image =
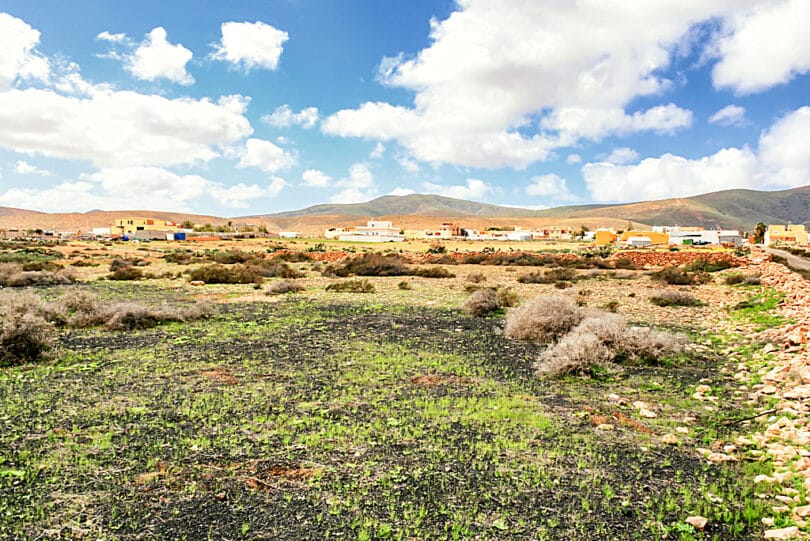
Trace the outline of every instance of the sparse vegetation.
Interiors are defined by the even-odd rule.
[[[254,268],[239,264],[228,266],[220,264],[212,264],[208,265],[204,265],[189,272],[189,279],[192,281],[200,281],[210,284],[246,284],[253,283],[260,284],[263,279],[263,275]]]
[[[688,293],[680,291],[661,290],[650,296],[650,302],[660,307],[677,306],[689,307],[694,306],[699,306],[704,303],[694,296]]]
[[[538,296],[509,312],[505,329],[505,335],[510,338],[521,340],[527,340],[546,343],[559,339],[580,323],[584,317],[583,313],[570,298],[557,295],[550,296]]]
[[[296,293],[305,290],[304,286],[296,282],[288,280],[282,280],[272,284],[268,287],[267,292],[269,294],[275,295],[291,293]]]
[[[362,293],[374,293],[376,290],[374,286],[368,280],[356,279],[349,280],[343,280],[329,284],[326,288],[327,291],[339,292]]]
[[[702,272],[688,272],[679,267],[667,266],[651,275],[653,280],[662,282],[671,285],[689,285],[702,284],[707,282],[712,279],[706,274]]]

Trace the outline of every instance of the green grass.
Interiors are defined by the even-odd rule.
[[[702,406],[689,397],[696,382],[695,366],[631,367],[623,374],[600,381],[574,379],[550,383],[533,378],[530,365],[543,346],[510,342],[496,332],[498,321],[469,318],[456,311],[359,304],[321,305],[299,300],[270,305],[228,305],[211,320],[128,333],[71,330],[63,337],[70,346],[55,362],[0,371],[0,538],[201,539],[649,539],[688,534],[696,539],[756,539],[767,507],[744,482],[740,467],[708,465],[688,450],[659,446],[656,440],[685,414]],[[610,405],[602,398],[613,392],[659,405],[660,418],[644,420],[652,435],[621,424],[612,433],[595,432],[588,416],[573,416],[574,411],[635,416],[631,407]],[[705,533],[682,531],[681,520],[692,513],[709,517],[713,528]],[[108,294],[124,298],[136,290],[134,286],[98,284]],[[708,493],[722,497],[722,503],[711,503]]]
[[[784,299],[784,294],[771,289],[763,289],[760,294],[751,297],[732,308],[731,315],[732,319],[739,322],[753,325],[756,332],[792,323],[782,316],[774,313],[774,311]]]

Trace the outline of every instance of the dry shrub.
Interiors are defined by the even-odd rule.
[[[254,269],[241,264],[236,264],[231,266],[227,266],[220,264],[213,264],[209,265],[205,265],[193,270],[189,274],[189,281],[202,281],[208,284],[238,284],[261,283],[263,279],[261,274]]]
[[[704,284],[711,280],[710,276],[704,272],[688,272],[681,268],[670,266],[662,269],[652,274],[651,276],[653,280],[663,282],[670,285],[687,285]]]
[[[293,268],[288,264],[280,260],[273,259],[269,260],[259,259],[255,259],[248,263],[247,268],[264,277],[279,277],[287,279],[302,278],[305,274]]]
[[[760,276],[754,275],[747,275],[740,273],[733,273],[727,275],[724,280],[725,285],[734,285],[738,284],[749,285],[760,285],[761,281]]]
[[[548,284],[563,281],[572,281],[577,279],[577,274],[575,270],[570,268],[563,268],[561,267],[548,270],[541,273],[539,272],[533,272],[521,275],[516,279],[521,283]]]
[[[637,270],[638,266],[629,258],[625,257],[620,257],[614,260],[614,269],[633,270]]]
[[[24,271],[22,265],[15,263],[0,263],[0,287],[18,287],[41,286],[64,285],[70,284],[75,282],[75,275],[69,270],[59,270],[55,272],[47,271]]]
[[[554,377],[572,374],[582,374],[591,373],[596,366],[603,367],[613,358],[613,351],[594,335],[574,333],[573,332],[563,337],[559,342],[542,353],[535,366],[537,374],[541,376]]]
[[[207,303],[197,303],[182,307],[176,307],[165,304],[159,308],[153,309],[134,302],[122,302],[103,308],[105,327],[115,330],[126,330],[150,328],[166,322],[185,322],[204,318],[210,316],[211,310]]]
[[[465,302],[463,306],[463,310],[470,315],[476,317],[482,317],[493,313],[500,308],[496,291],[491,288],[484,288],[474,291],[472,294]]]
[[[56,331],[54,325],[45,318],[46,307],[40,298],[30,293],[0,292],[0,309],[4,316],[0,322],[0,366],[11,366],[36,361],[44,357],[56,342]]]
[[[367,280],[362,280],[356,279],[354,280],[344,280],[330,284],[326,287],[326,291],[361,293],[373,293],[376,291],[373,285]]]
[[[699,299],[689,293],[677,291],[661,290],[650,297],[650,302],[660,307],[677,306],[699,306],[703,304]]]
[[[283,280],[274,283],[267,289],[267,293],[277,295],[279,294],[294,293],[302,291],[305,289],[301,284],[288,280]]]
[[[520,302],[520,298],[518,294],[509,287],[497,287],[496,292],[497,297],[500,308],[509,308],[517,306]]]
[[[628,327],[624,318],[618,315],[596,311],[585,318],[556,344],[542,353],[535,365],[538,375],[551,377],[572,374],[593,373],[594,368],[604,368],[609,361],[622,360],[656,362],[665,357],[683,351],[684,337],[644,327]]]
[[[467,281],[475,284],[480,283],[484,281],[486,281],[486,276],[484,274],[480,273],[471,273],[467,275],[466,279]]]
[[[352,259],[341,267],[341,271],[346,274],[336,273],[338,276],[354,274],[360,276],[400,276],[409,274],[409,270],[406,268],[404,259],[398,255],[392,254],[365,253]]]
[[[567,333],[581,321],[584,317],[581,309],[569,298],[556,295],[535,297],[523,305],[509,312],[505,329],[505,335],[509,338],[542,342],[550,342],[558,339]]]
[[[445,269],[445,268],[437,266],[435,267],[420,267],[413,270],[408,273],[412,275],[425,278],[451,278],[456,276]]]
[[[407,281],[400,281],[397,286],[398,286],[398,289],[403,290],[411,290],[412,288],[411,283]]]
[[[108,275],[108,279],[118,281],[138,280],[145,277],[143,273],[140,269],[131,266],[117,268]]]

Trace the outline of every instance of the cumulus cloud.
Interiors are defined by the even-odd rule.
[[[86,160],[99,167],[162,166],[207,162],[220,155],[216,148],[238,142],[252,133],[252,128],[244,114],[249,100],[239,95],[221,97],[216,103],[208,99],[172,98],[126,91],[99,90],[87,98],[64,96],[51,90],[27,88],[23,90],[13,89],[3,94],[0,100],[0,147],[22,153],[66,159]]]
[[[384,145],[380,142],[378,142],[372,151],[369,155],[369,159],[380,159],[383,155],[386,149]]]
[[[350,166],[348,176],[337,181],[335,185],[344,189],[330,198],[331,202],[336,203],[354,203],[366,201],[374,197],[377,193],[377,188],[373,173],[370,170],[364,163],[355,163]]]
[[[526,194],[530,196],[536,196],[549,197],[556,200],[565,201],[572,201],[578,199],[575,195],[571,193],[567,186],[567,180],[555,174],[546,174],[532,177],[531,182],[525,189]]]
[[[198,175],[182,175],[157,167],[106,168],[94,173],[81,175],[80,180],[64,182],[46,189],[12,188],[0,195],[0,204],[50,212],[62,212],[75,211],[78,203],[83,206],[82,211],[97,208],[109,210],[124,210],[147,209],[171,211],[189,211],[199,199],[208,197],[223,205],[235,208],[249,207],[249,202],[257,198],[277,196],[286,185],[285,180],[274,176],[268,185],[244,184],[228,185],[210,180]]]
[[[605,160],[608,162],[614,164],[625,164],[633,162],[637,160],[639,155],[635,150],[627,147],[614,148]]]
[[[108,31],[103,31],[97,35],[96,39],[113,43],[122,43],[128,40],[126,33],[111,33]]]
[[[288,33],[259,21],[254,23],[246,22],[226,22],[221,24],[221,41],[213,45],[215,50],[211,58],[228,62],[247,71],[258,68],[273,70],[277,68],[280,57],[283,51],[283,45],[289,38]]]
[[[244,148],[238,151],[239,161],[236,166],[240,168],[252,167],[256,167],[265,172],[273,173],[294,166],[297,161],[296,157],[280,147],[269,141],[255,138],[251,138],[246,141]]]
[[[578,164],[582,162],[582,157],[578,154],[574,153],[567,155],[566,162],[567,164],[572,165]]]
[[[275,127],[285,128],[295,125],[299,125],[307,129],[314,127],[318,121],[319,113],[317,107],[307,107],[296,113],[286,104],[275,109],[274,113],[261,116],[262,121]]]
[[[691,126],[692,112],[668,102],[642,110],[627,110],[637,97],[655,97],[674,85],[662,75],[675,53],[692,45],[686,38],[695,25],[739,7],[740,2],[722,0],[715,2],[684,2],[677,0],[635,3],[609,2],[526,2],[522,0],[464,0],[446,20],[432,22],[431,45],[414,56],[402,55],[384,58],[377,73],[382,83],[416,92],[412,107],[369,101],[354,109],[341,110],[323,120],[320,128],[329,135],[398,141],[417,161],[494,168],[508,166],[519,168],[549,157],[554,149],[573,145],[582,139],[599,140],[611,134],[625,135],[645,131],[668,133]]]
[[[52,172],[38,167],[27,162],[22,160],[16,162],[14,170],[17,173],[26,175],[30,174],[42,176],[51,176]]]
[[[729,88],[740,94],[748,94],[762,91],[777,85],[786,83],[798,75],[810,72],[810,35],[807,31],[807,22],[810,18],[810,3],[805,0],[784,0],[768,2],[761,2],[752,10],[734,15],[726,19],[725,34],[717,40],[715,54],[721,58],[712,70],[713,84],[719,88]]]
[[[724,126],[743,126],[746,122],[746,109],[743,107],[731,104],[722,108],[715,113],[708,119],[709,123]]]
[[[418,163],[414,160],[406,156],[402,155],[398,155],[396,158],[397,163],[409,174],[415,174],[420,171],[420,167]]]
[[[18,80],[47,80],[50,70],[50,62],[35,50],[40,38],[40,33],[22,20],[5,13],[0,13],[0,91],[9,88]]]
[[[417,193],[413,190],[408,188],[397,187],[390,192],[386,195],[400,196],[411,195]]]
[[[717,190],[740,188],[758,189],[787,188],[805,185],[810,177],[810,107],[805,106],[782,117],[761,135],[757,153],[747,147],[723,149],[709,156],[690,159],[668,153],[656,158],[648,158],[635,165],[619,165],[605,162],[585,164],[581,170],[592,199],[599,201],[622,201],[668,197],[684,197]]]
[[[482,200],[494,194],[496,190],[493,186],[479,179],[471,178],[467,178],[464,185],[443,185],[426,182],[422,185],[427,193],[435,194],[453,198],[461,199]]]
[[[182,85],[190,85],[194,83],[194,78],[186,71],[186,64],[192,59],[193,53],[182,45],[168,43],[166,30],[162,27],[156,27],[148,34],[146,38],[135,50],[132,54],[126,57],[126,69],[138,79],[152,81],[163,78]]]
[[[314,169],[308,169],[303,172],[302,175],[303,184],[307,186],[320,187],[327,187],[331,184],[333,179],[320,170]]]

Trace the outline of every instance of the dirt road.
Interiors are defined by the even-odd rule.
[[[810,262],[806,259],[799,257],[782,250],[771,248],[764,248],[769,253],[780,256],[785,258],[789,266],[798,269],[806,270],[810,271]]]

